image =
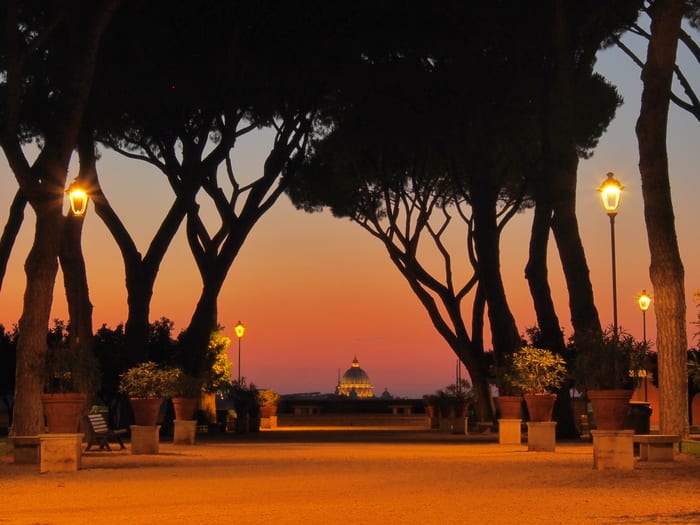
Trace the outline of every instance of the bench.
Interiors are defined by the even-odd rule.
[[[677,442],[678,444],[681,440],[679,435],[653,434],[637,434],[633,436],[634,442],[639,444],[639,459],[643,461],[673,461]]]
[[[114,430],[110,429],[102,413],[94,413],[86,416],[87,430],[87,446],[86,451],[89,451],[93,445],[99,445],[99,450],[105,450],[112,451],[109,442],[110,440],[118,442],[121,450],[125,448],[121,436],[127,433],[127,429],[122,429]]]
[[[475,424],[478,433],[490,433],[492,430],[494,425],[493,422],[489,421],[483,422],[480,421]]]

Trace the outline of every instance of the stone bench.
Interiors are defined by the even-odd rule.
[[[636,434],[634,437],[634,442],[639,444],[639,459],[643,461],[673,461],[676,447],[676,444],[680,442],[680,435],[652,434]]]
[[[298,404],[293,406],[293,414],[297,416],[308,416],[319,415],[321,411],[320,405],[310,404]]]

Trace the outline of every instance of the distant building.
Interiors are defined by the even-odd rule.
[[[368,374],[360,367],[359,362],[356,357],[353,360],[351,368],[348,369],[339,380],[336,390],[336,395],[345,396],[353,398],[374,398],[374,389],[370,381]]]

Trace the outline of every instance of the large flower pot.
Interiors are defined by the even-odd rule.
[[[499,419],[522,419],[522,396],[499,396],[495,398],[499,414]]]
[[[197,406],[197,398],[173,397],[172,401],[176,420],[190,420],[194,419],[194,413]]]
[[[527,407],[530,422],[540,422],[551,421],[554,406],[556,399],[556,394],[527,394],[524,396]]]
[[[86,403],[86,394],[82,393],[54,393],[50,394],[42,394],[41,397],[49,433],[77,433]]]
[[[154,426],[157,424],[160,407],[162,403],[162,399],[158,398],[129,398],[130,403],[134,417],[135,425],[144,426]]]
[[[587,396],[591,404],[596,428],[599,430],[623,430],[625,425],[625,420],[629,406],[629,402],[633,393],[632,390],[622,389],[617,389],[613,390],[588,390]]]

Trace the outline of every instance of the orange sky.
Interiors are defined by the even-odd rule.
[[[252,232],[230,272],[219,302],[219,317],[233,341],[231,356],[236,358],[237,349],[233,327],[239,319],[248,327],[242,343],[242,374],[259,386],[273,388],[281,392],[330,392],[355,355],[372,380],[377,395],[387,388],[394,395],[418,397],[454,382],[456,358],[434,330],[424,310],[393,266],[377,241],[348,220],[335,219],[328,213],[310,215],[294,210],[284,196]],[[648,258],[634,127],[640,94],[639,71],[614,49],[602,57],[599,70],[618,86],[626,101],[591,159],[581,162],[579,172],[578,217],[602,324],[612,324],[612,306],[609,221],[600,204],[597,188],[611,170],[626,188],[616,222],[619,325],[642,338],[642,315],[635,300],[642,288],[653,293],[648,276]],[[669,135],[673,195],[677,230],[686,272],[689,323],[697,317],[691,294],[700,286],[696,227],[699,223],[697,169],[699,164],[700,124],[674,107]],[[143,252],[172,197],[161,176],[140,163],[105,154],[99,166],[105,192]],[[90,207],[86,220],[84,245],[96,327],[104,323],[113,326],[126,319],[123,264],[113,241]],[[153,319],[166,315],[174,321],[176,332],[186,326],[202,286],[181,229],[161,268],[151,308]],[[536,322],[523,274],[531,216],[527,213],[517,216],[504,231],[502,268],[509,300],[521,332]],[[29,211],[0,294],[0,323],[11,325],[20,317],[24,287],[23,263],[33,234],[33,215]],[[240,141],[233,159],[240,173],[259,173],[265,136]],[[557,259],[551,257],[550,277],[561,322],[570,335],[566,293]],[[0,220],[5,224],[7,207],[17,187],[3,157],[0,161]],[[57,283],[53,317],[67,318],[61,281]],[[647,313],[647,339],[655,340],[654,303]]]

